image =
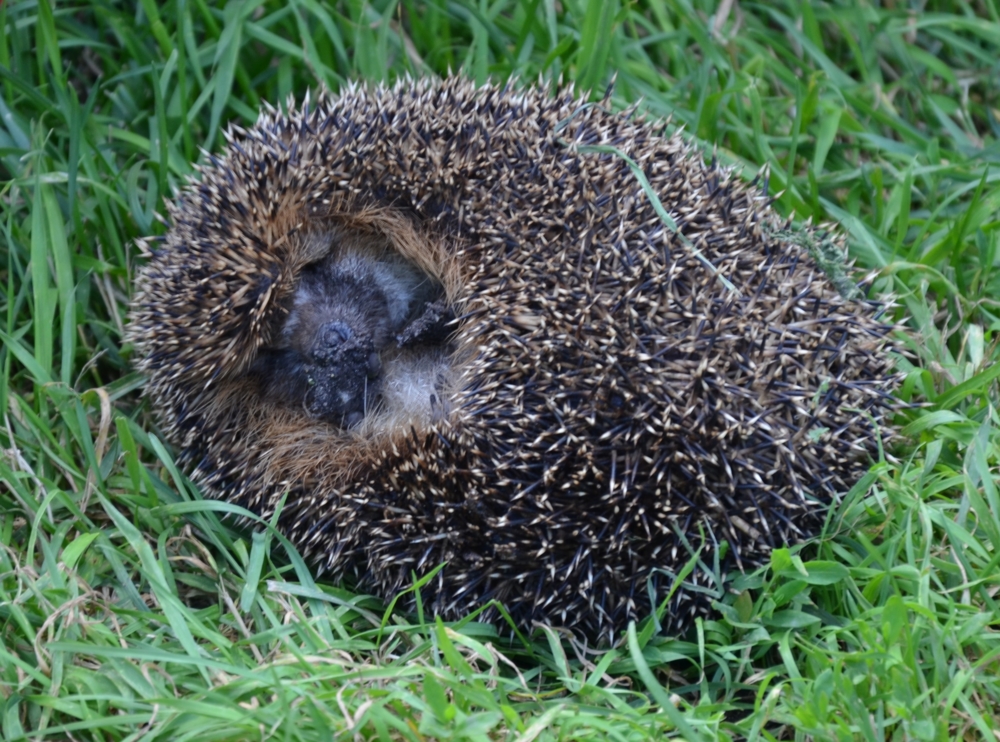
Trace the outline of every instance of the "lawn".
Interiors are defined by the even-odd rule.
[[[711,2],[699,0],[350,0],[113,2],[0,0],[0,446],[0,736],[3,740],[504,739],[1000,740],[1000,394],[1000,5],[994,0],[967,2]],[[226,124],[252,125],[260,106],[351,81],[447,74],[450,69],[478,80],[563,80],[602,99],[613,80],[610,107],[636,105],[751,179],[766,166],[775,208],[785,216],[839,224],[860,274],[871,275],[873,296],[894,297],[907,355],[900,358],[898,434],[868,476],[833,509],[819,538],[774,555],[768,567],[736,578],[711,615],[682,636],[657,636],[639,626],[610,651],[585,648],[552,631],[517,640],[474,621],[451,623],[409,614],[315,577],[272,529],[238,529],[230,505],[204,500],[173,462],[121,342],[140,236],[163,233],[166,203],[208,153],[222,149]]]

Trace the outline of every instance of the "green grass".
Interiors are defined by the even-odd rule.
[[[724,12],[702,0],[455,0],[235,2],[216,8],[207,0],[53,3],[48,0],[0,2],[0,475],[0,738],[5,740],[468,739],[640,739],[995,740],[1000,718],[1000,424],[997,409],[1000,350],[1000,5],[995,1],[902,3],[735,2]],[[250,124],[263,101],[280,102],[318,85],[444,73],[451,68],[481,80],[560,78],[601,94],[614,77],[613,104],[663,116],[750,177],[766,164],[778,211],[842,225],[859,267],[873,273],[876,292],[895,294],[913,357],[903,360],[902,400],[923,403],[899,414],[904,437],[830,516],[825,534],[803,548],[776,552],[769,568],[738,578],[712,618],[681,639],[633,633],[615,650],[593,653],[545,632],[515,643],[478,623],[443,624],[389,612],[377,600],[314,580],[294,553],[290,561],[272,530],[253,536],[230,527],[232,506],[201,500],[160,440],[120,341],[139,235],[163,232],[164,199],[190,176],[202,150],[219,150],[225,123]]]

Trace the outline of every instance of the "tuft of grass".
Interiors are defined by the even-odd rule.
[[[1000,7],[995,0],[904,3],[668,0],[387,0],[211,2],[0,1],[0,524],[0,735],[1,739],[466,739],[911,740],[992,739],[1000,725],[1000,420],[997,413],[1000,370]],[[792,218],[837,223],[877,296],[894,296],[910,353],[899,360],[902,433],[869,475],[831,512],[824,535],[804,547],[776,551],[768,567],[737,578],[711,617],[680,638],[633,629],[614,650],[595,652],[551,631],[513,639],[471,618],[453,623],[400,615],[372,598],[316,579],[266,522],[254,534],[231,527],[239,508],[201,499],[162,443],[120,342],[137,236],[161,233],[166,200],[193,172],[202,150],[219,150],[225,123],[252,124],[261,105],[352,81],[445,74],[452,69],[477,79],[564,80],[601,97],[614,81],[611,105],[667,118],[707,151],[751,176],[766,166],[776,209]]]

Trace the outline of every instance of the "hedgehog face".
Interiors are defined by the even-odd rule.
[[[449,315],[441,299],[442,287],[373,237],[370,244],[349,240],[344,245],[335,237],[326,236],[328,255],[302,269],[285,324],[280,331],[277,346],[263,350],[254,371],[267,379],[267,394],[278,402],[302,408],[311,417],[348,428],[357,426],[371,413],[379,408],[386,383],[397,389],[402,381],[391,376],[413,372],[414,365],[394,363],[401,349],[422,349],[408,355],[420,357],[436,350],[446,336],[442,325]]]

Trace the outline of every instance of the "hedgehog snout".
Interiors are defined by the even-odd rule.
[[[303,402],[305,410],[310,416],[348,427],[356,426],[364,418],[368,405],[378,395],[381,364],[373,339],[361,331],[356,331],[343,321],[335,320],[324,323],[317,331],[309,352],[306,367],[308,386]]]
[[[335,321],[326,323],[321,329],[320,336],[325,344],[329,346],[337,346],[353,338],[354,333],[349,326],[342,322]]]
[[[331,321],[322,325],[317,331],[308,352],[308,356],[312,362],[320,365],[331,366],[343,365],[347,358],[357,358],[363,355],[367,361],[368,354],[375,352],[374,344],[369,335],[360,332],[356,332],[346,323],[339,321]]]

